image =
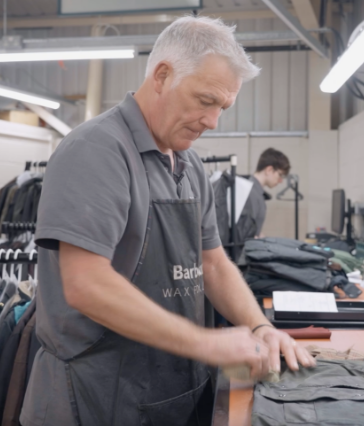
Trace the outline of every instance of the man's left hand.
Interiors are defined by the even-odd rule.
[[[314,367],[316,363],[315,359],[311,356],[305,348],[298,346],[294,339],[293,339],[286,333],[269,326],[264,326],[255,331],[254,335],[260,338],[268,345],[269,349],[270,368],[275,371],[280,372],[281,368],[280,355],[281,352],[284,356],[288,366],[292,370],[298,370],[299,368],[298,363],[305,367]]]

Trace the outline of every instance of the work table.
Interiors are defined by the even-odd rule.
[[[244,383],[234,380],[230,381],[223,376],[220,371],[218,377],[213,419],[212,426],[251,426],[251,414],[253,403],[253,387],[244,387]],[[309,345],[316,345],[321,347],[332,348],[343,351],[353,347],[357,350],[364,353],[364,330],[336,330],[331,330],[332,334],[330,339],[312,339],[314,340],[303,339],[297,340],[297,344],[305,347]]]

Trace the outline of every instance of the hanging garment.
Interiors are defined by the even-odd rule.
[[[33,299],[34,295],[35,288],[30,285],[28,281],[23,281],[18,284],[10,282],[6,288],[4,295],[5,294],[14,294],[8,300],[5,304],[2,311],[0,315],[0,325],[9,311],[13,308],[17,307],[19,310],[19,304],[21,310],[21,306],[28,302],[29,302]],[[17,315],[19,318],[19,311]]]
[[[216,214],[217,223],[220,237],[222,244],[225,245],[229,243],[230,239],[229,216],[227,206],[227,191],[230,186],[231,176],[225,172],[218,180],[213,183],[214,194]]]
[[[6,346],[6,344],[14,329],[16,325],[15,318],[14,310],[12,308],[7,314],[4,319],[0,325],[0,360],[3,351]]]
[[[27,388],[29,381],[32,368],[34,363],[35,357],[39,349],[41,349],[41,345],[36,335],[36,328],[34,327],[32,331],[32,332],[29,349],[27,361],[26,384],[25,388]]]
[[[13,367],[14,362],[18,348],[22,333],[26,325],[34,313],[36,305],[35,299],[34,298],[27,310],[21,318],[18,323],[15,327],[6,344],[0,359],[0,419],[2,419],[9,385]]]
[[[4,206],[1,213],[0,224],[2,224],[8,218],[10,206],[13,204],[15,195],[18,190],[18,186],[16,185],[14,185],[10,187],[6,198]]]
[[[14,179],[7,184],[1,189],[0,198],[0,218],[5,205],[5,204],[10,188],[14,186],[16,183],[16,179]]]
[[[21,221],[27,222],[22,218],[27,219],[30,215],[30,207],[34,208],[33,207],[34,197],[34,193],[36,185],[42,181],[42,178],[32,178],[25,183],[19,188],[18,193],[14,207],[13,214],[10,221],[13,222],[23,222]],[[25,207],[27,209],[25,212]],[[31,206],[29,205],[31,202]]]
[[[3,291],[0,296],[0,302],[1,312],[6,309],[7,304],[10,299],[16,294],[17,290],[17,285],[13,282],[9,281],[11,282],[7,282]]]
[[[301,368],[298,372],[285,370],[279,383],[259,383],[255,388],[252,415],[252,426],[294,426],[298,425],[315,426],[363,426],[364,412],[364,361],[335,361],[317,360],[317,367],[310,369]]]
[[[24,328],[14,362],[5,405],[1,426],[20,426],[19,418],[26,388],[27,364],[32,332],[35,326],[36,316],[35,312]]]
[[[96,426],[103,425],[116,425],[133,426],[139,423],[143,425],[210,426],[212,407],[212,390],[207,367],[201,363],[173,355],[127,339],[110,331],[106,331],[99,341],[82,354],[70,360],[65,360],[65,366],[70,399],[78,425]],[[144,294],[166,309],[179,314],[202,326],[204,325],[204,293],[201,266],[202,262],[200,200],[194,199],[160,200],[157,190],[150,181],[151,187],[150,220],[147,233],[145,247],[137,270],[132,281]],[[196,265],[191,269],[184,269],[187,265]],[[171,281],[171,270],[175,272]]]

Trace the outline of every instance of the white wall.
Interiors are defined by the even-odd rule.
[[[358,202],[364,204],[364,110],[340,126],[339,131],[339,187],[345,190],[346,196],[353,202]],[[353,222],[356,235],[363,237],[364,223],[362,216],[354,216]]]
[[[338,141],[339,141],[338,131],[311,131],[309,136],[308,159],[308,231],[312,231],[319,227],[324,227],[331,232],[331,205],[332,191],[339,187]]]
[[[31,161],[36,162],[48,160],[52,150],[52,140],[56,136],[54,132],[48,130],[30,126],[12,123],[0,120],[0,188],[15,177],[19,175],[25,168],[26,161]]]
[[[340,185],[346,192],[348,197],[351,198],[353,202],[356,201],[364,202],[364,112],[361,112],[339,127],[339,179]]]

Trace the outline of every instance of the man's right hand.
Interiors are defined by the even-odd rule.
[[[261,378],[267,375],[270,369],[269,362],[269,350],[267,345],[260,339],[253,335],[248,327],[232,327],[216,330],[204,330],[202,338],[200,342],[199,351],[201,355],[201,360],[208,364],[216,366],[227,367],[245,365],[251,369],[251,378]]]

